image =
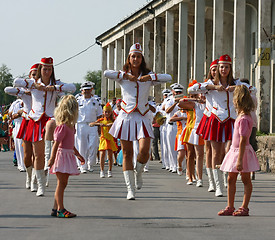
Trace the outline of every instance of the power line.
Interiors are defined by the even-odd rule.
[[[99,44],[97,41],[85,49],[78,53],[68,58],[63,61],[56,64],[53,66],[57,66],[62,64],[72,59],[73,58],[74,58],[79,55],[85,52],[89,49],[96,45],[96,44],[100,45]]]

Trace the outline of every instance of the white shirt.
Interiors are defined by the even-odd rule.
[[[78,123],[87,123],[94,122],[96,121],[98,117],[102,115],[102,109],[100,103],[99,105],[99,100],[93,97],[89,98],[84,98],[84,96],[82,96],[77,99],[79,106],[79,116],[77,122]]]

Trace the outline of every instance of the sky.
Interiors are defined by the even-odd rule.
[[[15,77],[28,73],[31,66],[36,63],[39,63],[42,57],[53,57],[55,64],[59,63],[68,58],[84,50],[95,42],[95,38],[114,26],[126,17],[146,4],[149,0],[46,0],[0,0],[0,65],[5,64],[10,69],[10,73]],[[87,71],[101,70],[101,46],[95,45],[87,51],[80,55],[54,68],[56,77],[67,83],[83,83]]]

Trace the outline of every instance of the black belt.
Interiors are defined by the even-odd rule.
[[[168,122],[169,125],[174,125],[174,122]]]

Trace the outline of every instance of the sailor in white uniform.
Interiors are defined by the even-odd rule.
[[[102,116],[102,109],[98,99],[94,98],[92,94],[94,83],[92,82],[86,82],[81,85],[82,96],[77,99],[79,106],[79,115],[76,127],[76,134],[75,139],[76,147],[80,154],[84,157],[85,161],[85,165],[79,165],[81,173],[87,173],[88,170],[92,172],[93,170],[93,166],[96,162],[97,153],[99,145],[99,141],[98,128],[96,127],[90,127],[88,123],[94,122]]]

